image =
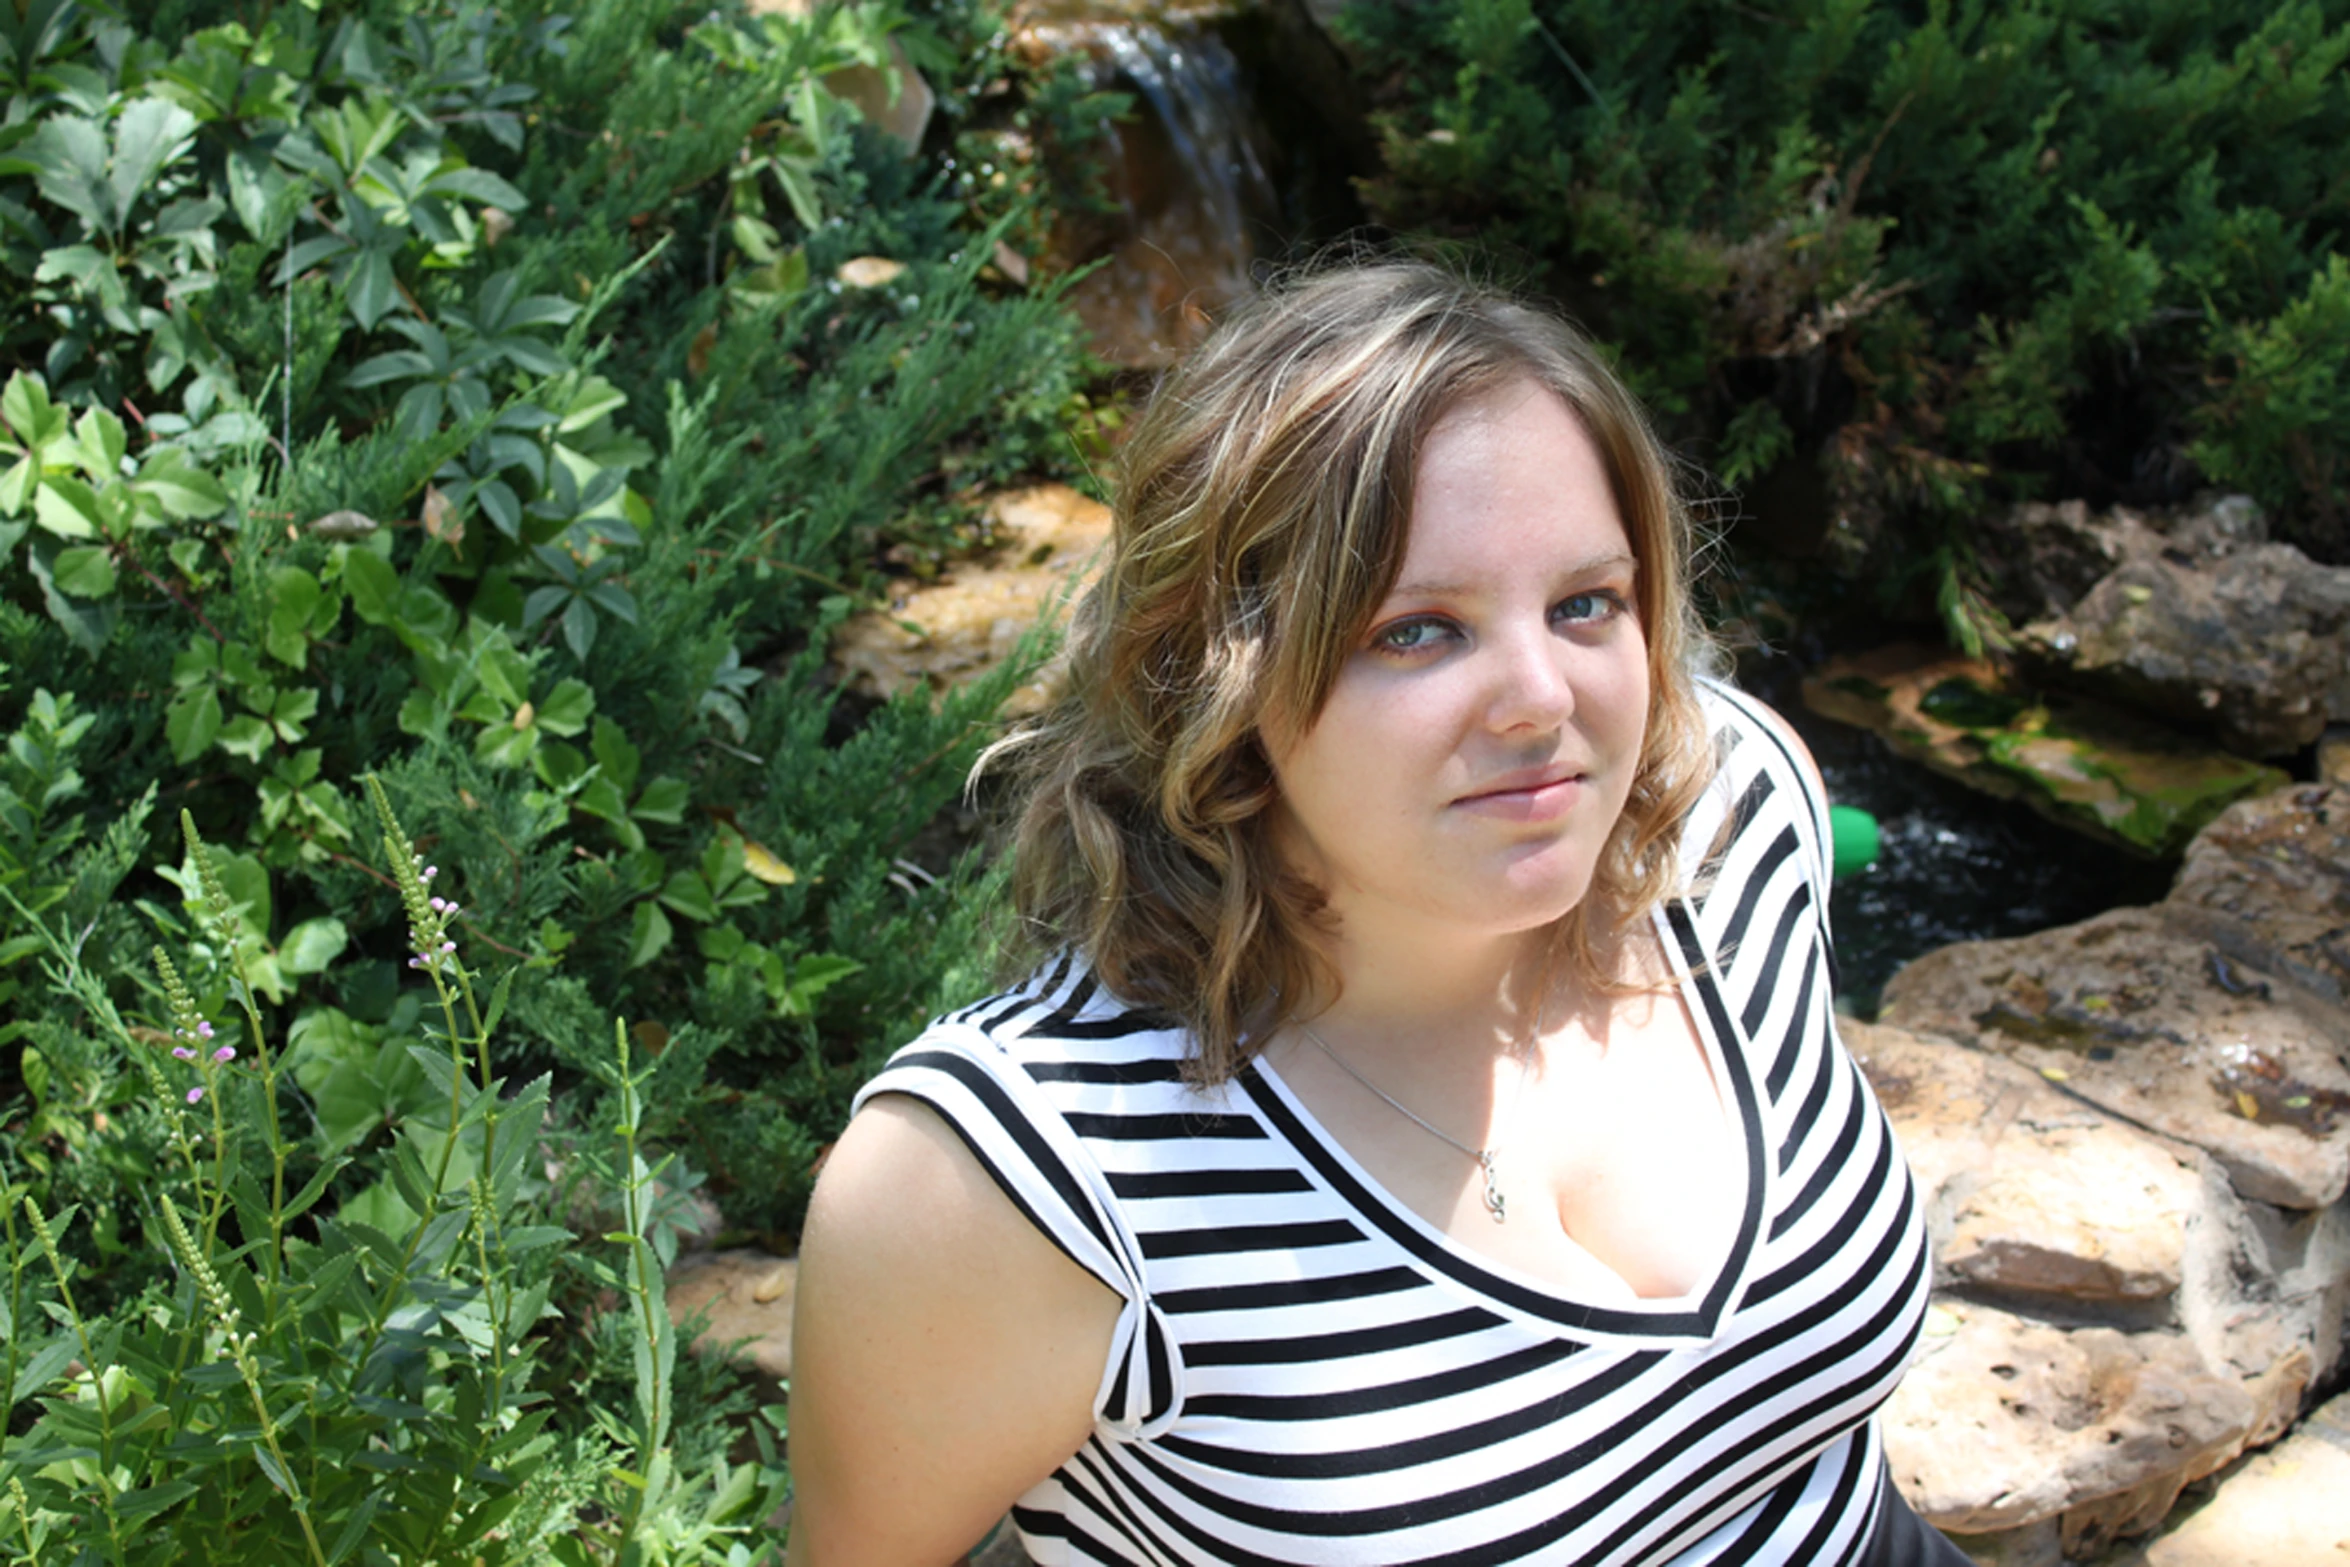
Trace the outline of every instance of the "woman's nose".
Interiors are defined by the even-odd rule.
[[[1573,648],[1566,639],[1557,635],[1545,617],[1537,627],[1508,627],[1487,639],[1491,685],[1488,720],[1496,732],[1508,732],[1522,728],[1545,729],[1558,727],[1573,713],[1575,702],[1568,666]]]

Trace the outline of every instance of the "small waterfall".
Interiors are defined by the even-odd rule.
[[[1166,365],[1199,339],[1216,309],[1250,289],[1250,263],[1280,246],[1287,229],[1271,166],[1277,161],[1239,61],[1203,15],[1144,14],[1091,4],[1083,16],[1045,16],[1024,29],[1031,48],[1082,56],[1093,86],[1133,94],[1137,112],[1112,128],[1106,164],[1116,212],[1073,225],[1066,239],[1070,262],[1107,258],[1074,292],[1074,303],[1104,358],[1133,368]]]

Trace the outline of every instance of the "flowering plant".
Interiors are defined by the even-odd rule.
[[[621,1204],[625,1316],[637,1344],[634,1419],[603,1412],[582,1436],[554,1428],[537,1325],[550,1315],[550,1260],[574,1235],[534,1218],[527,1178],[549,1097],[545,1077],[513,1086],[495,1074],[491,1046],[512,971],[483,998],[451,932],[458,913],[370,780],[390,873],[408,914],[412,964],[432,985],[426,1039],[411,1052],[439,1091],[438,1109],[406,1116],[391,1146],[388,1169],[410,1219],[391,1228],[324,1209],[347,1157],[327,1159],[293,1192],[287,1175],[301,1149],[283,1125],[284,1054],[270,1048],[214,856],[182,814],[201,922],[230,967],[233,1017],[207,1018],[168,953],[153,953],[168,1029],[133,1028],[72,948],[46,929],[49,977],[129,1059],[167,1123],[177,1169],[160,1173],[149,1239],[164,1266],[144,1294],[109,1312],[76,1295],[80,1268],[61,1245],[77,1214],[46,1211],[29,1196],[6,1207],[5,1387],[12,1401],[0,1435],[0,1552],[22,1562],[400,1564],[438,1562],[750,1562],[747,1532],[780,1503],[785,1482],[767,1431],[757,1431],[764,1461],[678,1474],[669,1444],[675,1341],[647,1231],[657,1168],[637,1147],[640,1084],[623,1028],[608,1079],[621,1104]]]

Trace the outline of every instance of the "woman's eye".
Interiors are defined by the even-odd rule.
[[[1586,623],[1602,620],[1623,607],[1623,600],[1612,591],[1592,591],[1572,595],[1560,601],[1554,610],[1555,619],[1569,623]]]
[[[1443,622],[1431,619],[1406,620],[1381,629],[1373,638],[1374,646],[1383,652],[1416,652],[1435,645],[1449,630]]]

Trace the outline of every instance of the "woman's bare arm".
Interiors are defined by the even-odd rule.
[[[1083,1444],[1121,1305],[1117,1296],[1067,1257],[1021,1215],[953,1132],[927,1106],[890,1094],[868,1104],[834,1147],[814,1195],[803,1240],[794,1319],[789,1451],[796,1491],[787,1567],[945,1567],[975,1544],[1016,1499]]]

